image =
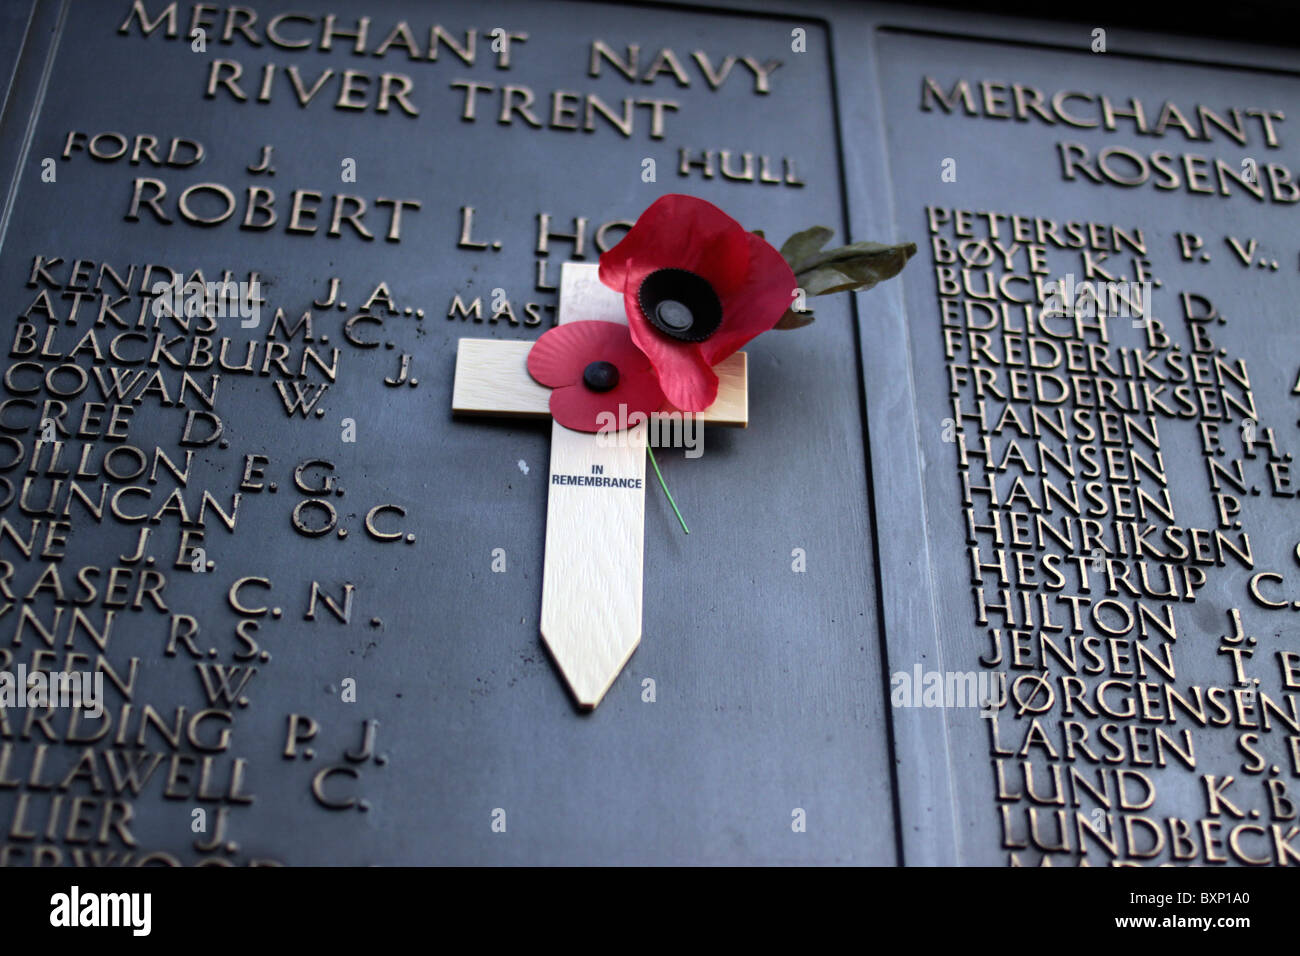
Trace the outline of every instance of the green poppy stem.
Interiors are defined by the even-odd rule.
[[[646,447],[652,465],[667,499],[678,519],[685,533],[689,535],[690,532],[672,496],[667,487],[657,462],[651,445],[647,442]]]

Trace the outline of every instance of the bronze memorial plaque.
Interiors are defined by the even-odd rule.
[[[674,191],[708,199],[776,239],[819,221],[844,227],[832,77],[827,56],[791,56],[792,28],[825,51],[826,26],[797,19],[578,3],[353,3],[217,6],[132,1],[37,4],[19,64],[4,137],[17,171],[3,239],[0,284],[10,316],[0,461],[4,583],[0,669],[102,674],[104,712],[97,720],[66,707],[0,710],[0,809],[5,864],[349,864],[737,862],[893,863],[895,849],[857,361],[849,297],[826,300],[813,327],[749,353],[749,431],[708,430],[694,447],[661,450],[659,464],[692,533],[686,538],[656,485],[646,497],[644,639],[597,712],[577,710],[538,635],[551,441],[549,425],[452,415],[453,375],[462,338],[532,342],[555,322],[562,262],[595,263],[655,198]],[[796,548],[808,552],[810,571],[792,572]]]
[[[1300,235],[1300,76],[1294,51],[1114,11],[1029,15],[827,0],[651,4],[548,0],[262,0],[236,5],[133,0],[23,0],[0,12],[0,301],[6,309],[0,424],[0,862],[4,867],[529,864],[716,864],[1284,866],[1300,863]],[[654,416],[601,428],[579,420],[629,405]],[[682,426],[645,455],[636,441],[669,419]]]
[[[943,814],[955,861],[985,864],[1294,864],[1300,861],[1296,811],[1300,768],[1300,522],[1297,518],[1300,361],[1294,304],[1300,295],[1300,244],[1293,224],[1300,195],[1300,166],[1287,125],[1300,90],[1300,77],[1104,52],[1104,32],[1073,49],[929,35],[899,27],[880,30],[877,45],[897,228],[924,246],[924,267],[904,274],[908,343],[936,638],[933,656],[910,658],[889,636],[896,716],[940,698],[931,732],[947,742],[932,758],[945,765]]]

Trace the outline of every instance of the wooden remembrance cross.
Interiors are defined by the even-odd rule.
[[[646,422],[615,436],[577,432],[552,421],[552,429],[540,632],[579,705],[590,710],[598,704],[639,643],[641,636]],[[550,389],[534,381],[525,367],[532,341],[461,338],[458,346],[452,402],[456,414],[549,418]],[[567,263],[562,266],[557,323],[592,320],[626,323],[623,296],[599,282],[597,264]],[[716,402],[696,417],[699,422],[745,427],[748,422],[746,354],[739,351],[715,367],[720,383]],[[554,475],[593,475],[636,479],[634,489],[555,483]],[[663,413],[684,414],[665,407]]]

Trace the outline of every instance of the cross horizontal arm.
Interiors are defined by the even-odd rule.
[[[581,708],[594,708],[601,700],[641,640],[646,422],[629,427],[626,441],[603,442],[599,435],[570,430],[553,419],[540,628],[543,639]],[[550,390],[534,382],[525,367],[532,342],[461,339],[458,346],[452,411],[465,414],[548,418]],[[590,320],[626,323],[622,296],[601,284],[596,263],[563,263],[557,323]],[[747,365],[745,353],[737,353],[714,368],[720,379],[718,399],[698,419],[719,424],[747,426]],[[562,479],[577,477],[606,479],[575,482]]]
[[[551,389],[537,383],[529,374],[526,366],[527,356],[533,343],[529,341],[463,338],[459,340],[452,400],[453,412],[457,414],[541,418],[550,418],[548,405]],[[746,427],[748,423],[747,361],[745,352],[737,352],[713,368],[719,379],[719,392],[714,404],[698,415],[700,421],[718,425]],[[660,414],[671,412],[671,407],[666,407]]]

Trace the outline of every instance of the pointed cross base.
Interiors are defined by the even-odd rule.
[[[618,435],[598,435],[573,431],[553,421],[540,630],[544,640],[579,705],[590,710],[598,704],[639,643],[642,629],[642,593],[646,423]],[[452,405],[456,414],[549,418],[549,389],[532,380],[525,365],[532,342],[461,338],[458,349]],[[596,264],[566,263],[562,266],[558,322],[596,320],[626,323],[623,296],[600,283]],[[717,401],[697,417],[700,422],[745,427],[748,422],[746,355],[738,352],[714,368],[721,381]],[[557,483],[557,476],[594,474],[633,480],[634,487],[622,488]]]

